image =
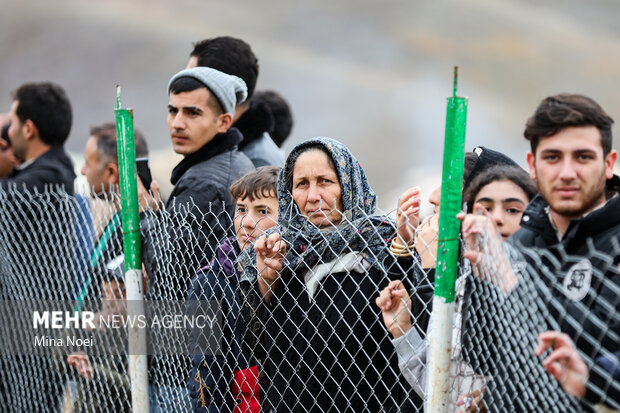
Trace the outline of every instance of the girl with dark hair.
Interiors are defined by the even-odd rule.
[[[527,172],[520,167],[512,166],[495,166],[484,171],[473,180],[462,197],[467,204],[467,212],[472,214],[475,206],[483,208],[494,223],[505,240],[520,228],[520,221],[526,206],[537,193],[536,185]]]
[[[416,249],[422,257],[423,272],[412,277],[421,280],[415,289],[415,294],[409,295],[407,285],[399,280],[392,281],[376,299],[377,306],[382,310],[385,326],[394,338],[393,343],[399,357],[399,366],[404,376],[421,398],[425,396],[428,334],[427,327],[430,323],[428,317],[432,300],[435,259],[437,253],[436,242],[437,233],[433,232],[430,239],[421,244],[412,244],[409,249]],[[509,158],[504,155],[486,148],[478,147],[471,153],[466,154],[463,199],[466,203],[470,212],[474,209],[484,209],[505,238],[510,236],[520,228],[520,219],[526,206],[536,193],[536,187],[529,174]],[[451,402],[456,403],[458,399],[469,399],[472,412],[482,407],[483,387],[488,379],[474,372],[460,356],[461,307],[466,287],[467,271],[463,271],[456,283],[455,320],[451,374],[455,378]],[[410,213],[405,202],[401,199],[399,210],[399,234],[404,234],[400,227],[407,224],[401,217]],[[429,259],[424,259],[423,250],[430,250]],[[438,198],[435,211],[439,210]],[[418,219],[409,217],[410,222]],[[404,241],[414,241],[412,237]],[[419,228],[417,232],[425,231]],[[473,156],[475,162],[471,162]]]

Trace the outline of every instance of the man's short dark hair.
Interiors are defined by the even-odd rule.
[[[18,102],[16,113],[21,123],[23,123],[30,119],[37,128],[41,140],[46,144],[52,146],[60,146],[66,141],[69,135],[72,123],[72,110],[70,102],[63,89],[58,85],[48,82],[40,83],[26,83],[19,87],[12,95],[13,100]]]
[[[613,123],[613,119],[605,113],[601,106],[592,99],[584,95],[563,93],[545,98],[539,105],[533,116],[528,119],[524,133],[525,138],[530,141],[532,153],[535,154],[540,139],[554,135],[567,127],[595,126],[601,132],[601,141],[604,157],[611,151],[612,143],[612,134],[611,127]]]
[[[223,36],[214,38],[202,40],[193,44],[193,49],[190,55],[197,57],[197,65],[215,69],[230,75],[234,75],[240,78],[246,83],[248,95],[247,102],[251,99],[254,93],[259,72],[259,67],[258,60],[247,43],[240,39],[227,36]]]
[[[97,141],[97,150],[99,158],[104,158],[108,162],[112,162],[118,164],[117,137],[116,132],[116,125],[112,122],[107,122],[91,127],[90,132],[90,136],[94,136]],[[143,158],[148,157],[148,147],[145,139],[143,135],[138,129],[134,129],[135,149],[136,158]]]
[[[175,95],[181,93],[186,92],[190,92],[202,88],[206,88],[209,92],[209,97],[206,103],[208,107],[210,107],[216,116],[218,116],[224,113],[222,105],[217,97],[206,85],[194,78],[190,77],[180,77],[173,82],[170,87],[170,93]]]
[[[278,147],[280,148],[289,135],[292,129],[294,121],[293,120],[292,113],[287,101],[279,94],[272,90],[260,90],[254,95],[253,102],[263,102],[268,107],[272,114],[274,119],[274,128],[269,132],[271,137]]]
[[[278,175],[281,169],[279,166],[263,166],[247,173],[232,184],[230,188],[230,192],[233,200],[249,198],[251,202],[260,197],[273,197],[277,196],[277,185]]]

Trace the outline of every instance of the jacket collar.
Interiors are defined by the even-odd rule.
[[[238,147],[241,149],[251,142],[262,137],[264,133],[268,133],[274,128],[274,119],[271,112],[265,103],[261,102],[251,102],[249,107],[239,118],[233,125],[243,134],[243,140]]]
[[[567,243],[575,239],[584,239],[600,233],[610,228],[620,224],[620,195],[616,195],[607,200],[605,204],[582,217],[571,220],[562,240],[563,243]],[[527,207],[521,220],[521,226],[529,229],[544,239],[547,244],[552,244],[557,243],[557,239],[556,232],[551,223],[547,211],[548,203],[538,194],[530,203]]]
[[[46,163],[49,161],[51,163],[59,163],[64,165],[68,170],[73,170],[73,164],[71,160],[64,150],[64,148],[61,144],[61,146],[53,146],[47,151],[38,157],[31,160],[23,163],[19,166],[15,167],[11,175],[12,176],[18,175],[22,171],[29,169],[33,167],[33,165],[38,165]]]
[[[171,176],[171,182],[174,186],[187,170],[197,164],[205,161],[219,154],[233,149],[242,141],[243,137],[239,131],[239,130],[233,127],[228,130],[227,132],[218,134],[210,141],[197,151],[186,156],[173,170]]]

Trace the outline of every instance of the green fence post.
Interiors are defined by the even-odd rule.
[[[133,110],[121,108],[120,86],[117,86],[117,107],[115,111],[122,211],[123,244],[125,267],[125,285],[128,317],[135,317],[145,314],[141,251],[139,204],[137,186],[137,176],[135,156],[135,146],[133,122]],[[150,409],[149,404],[148,373],[146,337],[146,329],[137,327],[137,323],[128,323],[129,365],[132,396],[132,412],[137,413],[148,413]]]
[[[464,149],[468,99],[456,96],[458,76],[458,67],[455,66],[453,96],[448,98],[444,148],[441,195],[438,241],[431,332],[430,355],[427,386],[427,406],[429,412],[447,412],[450,407],[450,374],[451,348],[455,292],[455,283],[458,267],[460,224],[455,216],[461,211],[464,159]]]

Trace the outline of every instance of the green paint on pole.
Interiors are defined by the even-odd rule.
[[[455,292],[455,282],[458,269],[460,223],[455,216],[461,211],[464,159],[464,152],[468,99],[455,96],[458,78],[458,67],[455,67],[454,75],[453,96],[448,98],[444,150],[442,179],[437,260],[434,295],[444,297],[447,303],[454,302]]]
[[[115,112],[118,154],[122,208],[123,243],[125,259],[125,271],[133,269],[141,270],[141,251],[139,205],[137,187],[137,176],[135,156],[135,146],[133,122],[133,113],[131,109],[121,109],[120,86],[117,86],[117,107]]]
[[[83,288],[78,296],[76,304],[74,307],[74,311],[80,312],[93,280],[92,274],[90,270],[96,267],[100,260],[107,245],[107,244],[120,223],[120,213],[116,212],[110,220],[99,240],[92,252],[89,262],[89,275],[84,284]]]

